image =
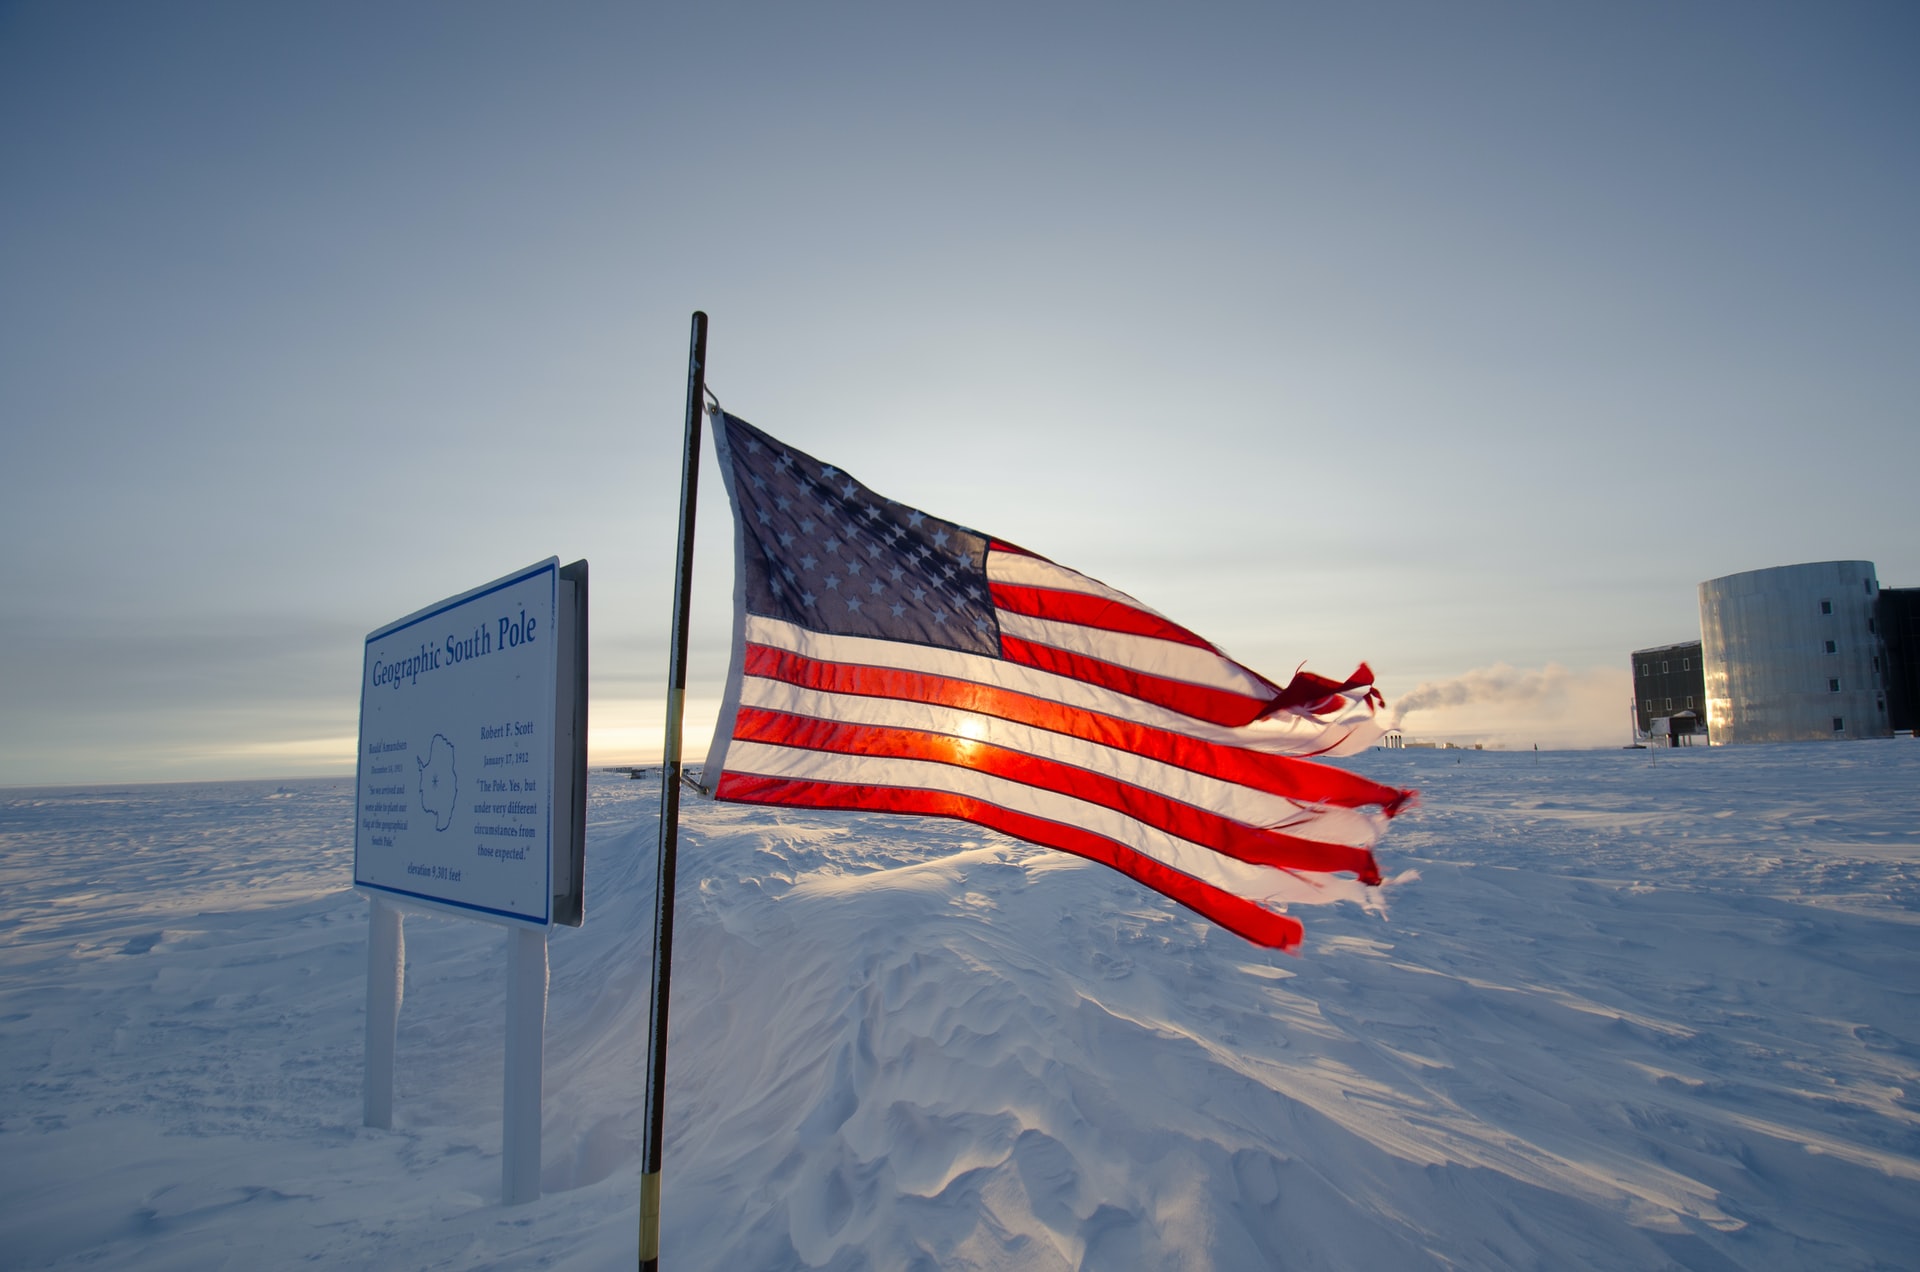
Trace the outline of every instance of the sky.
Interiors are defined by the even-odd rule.
[[[343,773],[352,768],[365,635],[397,617],[550,556],[591,562],[592,759],[605,764],[660,754],[690,313],[710,313],[709,383],[728,409],[895,499],[1028,547],[1137,596],[1271,677],[1371,663],[1388,698],[1450,703],[1406,716],[1409,734],[1510,746],[1617,746],[1627,741],[1630,650],[1698,636],[1697,583],[1740,570],[1824,559],[1871,559],[1884,586],[1920,586],[1913,504],[1920,394],[1920,11],[1905,3],[1525,5],[241,4],[1,3],[0,23],[0,785]],[[729,515],[708,448],[696,543],[688,741],[701,751],[725,670],[731,559]]]

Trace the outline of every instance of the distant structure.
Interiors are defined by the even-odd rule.
[[[1706,714],[1705,667],[1701,640],[1634,650],[1632,657],[1636,732],[1663,746],[1707,744],[1711,741]]]
[[[1878,587],[1874,564],[1864,561],[1832,561],[1755,570],[1711,580],[1698,585],[1709,727],[1713,742],[1725,744],[1891,736],[1883,672],[1886,656],[1877,629]]]
[[[1886,668],[1887,702],[1890,725],[1893,730],[1920,731],[1920,588],[1881,589],[1877,615],[1878,626],[1887,657]]]
[[[1747,571],[1702,582],[1698,588],[1701,640],[1635,650],[1632,655],[1635,740],[1661,746],[1879,737],[1920,729],[1920,588],[1881,589],[1872,561],[1827,561]]]
[[[1463,744],[1446,741],[1430,741],[1408,740],[1401,729],[1395,728],[1386,731],[1376,745],[1376,749],[1404,750],[1405,749],[1484,750],[1484,743]]]

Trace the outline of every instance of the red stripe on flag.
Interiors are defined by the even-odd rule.
[[[1347,704],[1347,695],[1358,689],[1365,689],[1363,697],[1377,707],[1385,702],[1374,686],[1373,674],[1367,663],[1362,663],[1346,681],[1337,683],[1309,672],[1298,672],[1262,714],[1269,715],[1289,709],[1298,708],[1316,716],[1342,710]]]
[[[994,606],[1011,613],[1119,633],[1150,637],[1199,648],[1217,654],[1221,651],[1196,634],[1156,614],[1105,597],[1066,590],[996,582],[989,585]]]
[[[1188,876],[1110,839],[1076,827],[1009,810],[982,800],[942,791],[815,782],[728,772],[721,778],[714,795],[725,800],[789,806],[941,816],[973,823],[1046,847],[1068,852],[1113,868],[1250,941],[1268,948],[1295,949],[1304,937],[1300,922]]]
[[[1291,870],[1355,873],[1364,884],[1377,885],[1382,881],[1376,861],[1366,848],[1299,838],[1277,831],[1262,830],[1118,779],[997,745],[922,730],[838,722],[742,706],[733,732],[736,739],[827,752],[930,761],[983,773],[1101,805],[1152,828],[1245,862]]]
[[[1210,742],[1005,689],[927,673],[818,660],[770,646],[748,644],[743,665],[744,674],[826,692],[909,701],[976,712],[1095,743],[1299,802],[1357,809],[1377,805],[1390,817],[1409,805],[1415,792],[1385,786],[1345,769]]]
[[[1002,654],[1008,661],[1113,690],[1211,723],[1229,727],[1243,726],[1269,712],[1269,700],[1163,677],[1092,657],[1033,642],[1002,633]]]

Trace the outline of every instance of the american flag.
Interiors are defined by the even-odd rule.
[[[1132,598],[1026,550],[879,496],[854,479],[724,412],[715,412],[717,448],[736,522],[736,631],[727,692],[703,777],[716,799],[954,817],[1111,866],[1258,945],[1293,948],[1303,932],[1285,905],[1353,895],[1382,879],[1370,847],[1412,794],[1307,757],[1359,751],[1381,733],[1372,716],[1380,700],[1365,664],[1338,683],[1303,672],[1278,686]]]

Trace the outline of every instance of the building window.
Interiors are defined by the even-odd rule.
[[[1870,634],[1877,634],[1877,628],[1875,619],[1870,618],[1868,624]]]
[[[1690,658],[1682,660],[1682,667],[1683,671],[1690,671]]]
[[[1645,711],[1650,717],[1653,711],[1653,700],[1650,698],[1645,700]]]
[[[1693,696],[1689,695],[1685,699],[1685,709],[1692,710],[1695,705]]]
[[[1874,588],[1873,580],[1871,578],[1863,580],[1863,587],[1867,595],[1872,595]]]
[[[1665,710],[1672,712],[1672,697],[1668,697],[1664,699],[1665,703]]]
[[[1829,678],[1829,692],[1840,692],[1840,680],[1837,678]]]
[[[1824,599],[1820,602],[1820,611],[1822,615],[1831,615],[1833,612],[1832,601]]]
[[[1844,731],[1844,722],[1843,717],[1832,717],[1832,730],[1837,733]]]
[[[1877,656],[1872,659],[1873,671],[1877,674],[1880,670],[1880,661]]]
[[[1642,676],[1650,674],[1650,664],[1643,663],[1640,668]]]
[[[1828,640],[1824,642],[1825,648],[1825,653],[1831,655],[1837,653],[1837,643],[1833,640]]]
[[[1661,663],[1662,674],[1668,674],[1669,670],[1669,663],[1663,660]]]

